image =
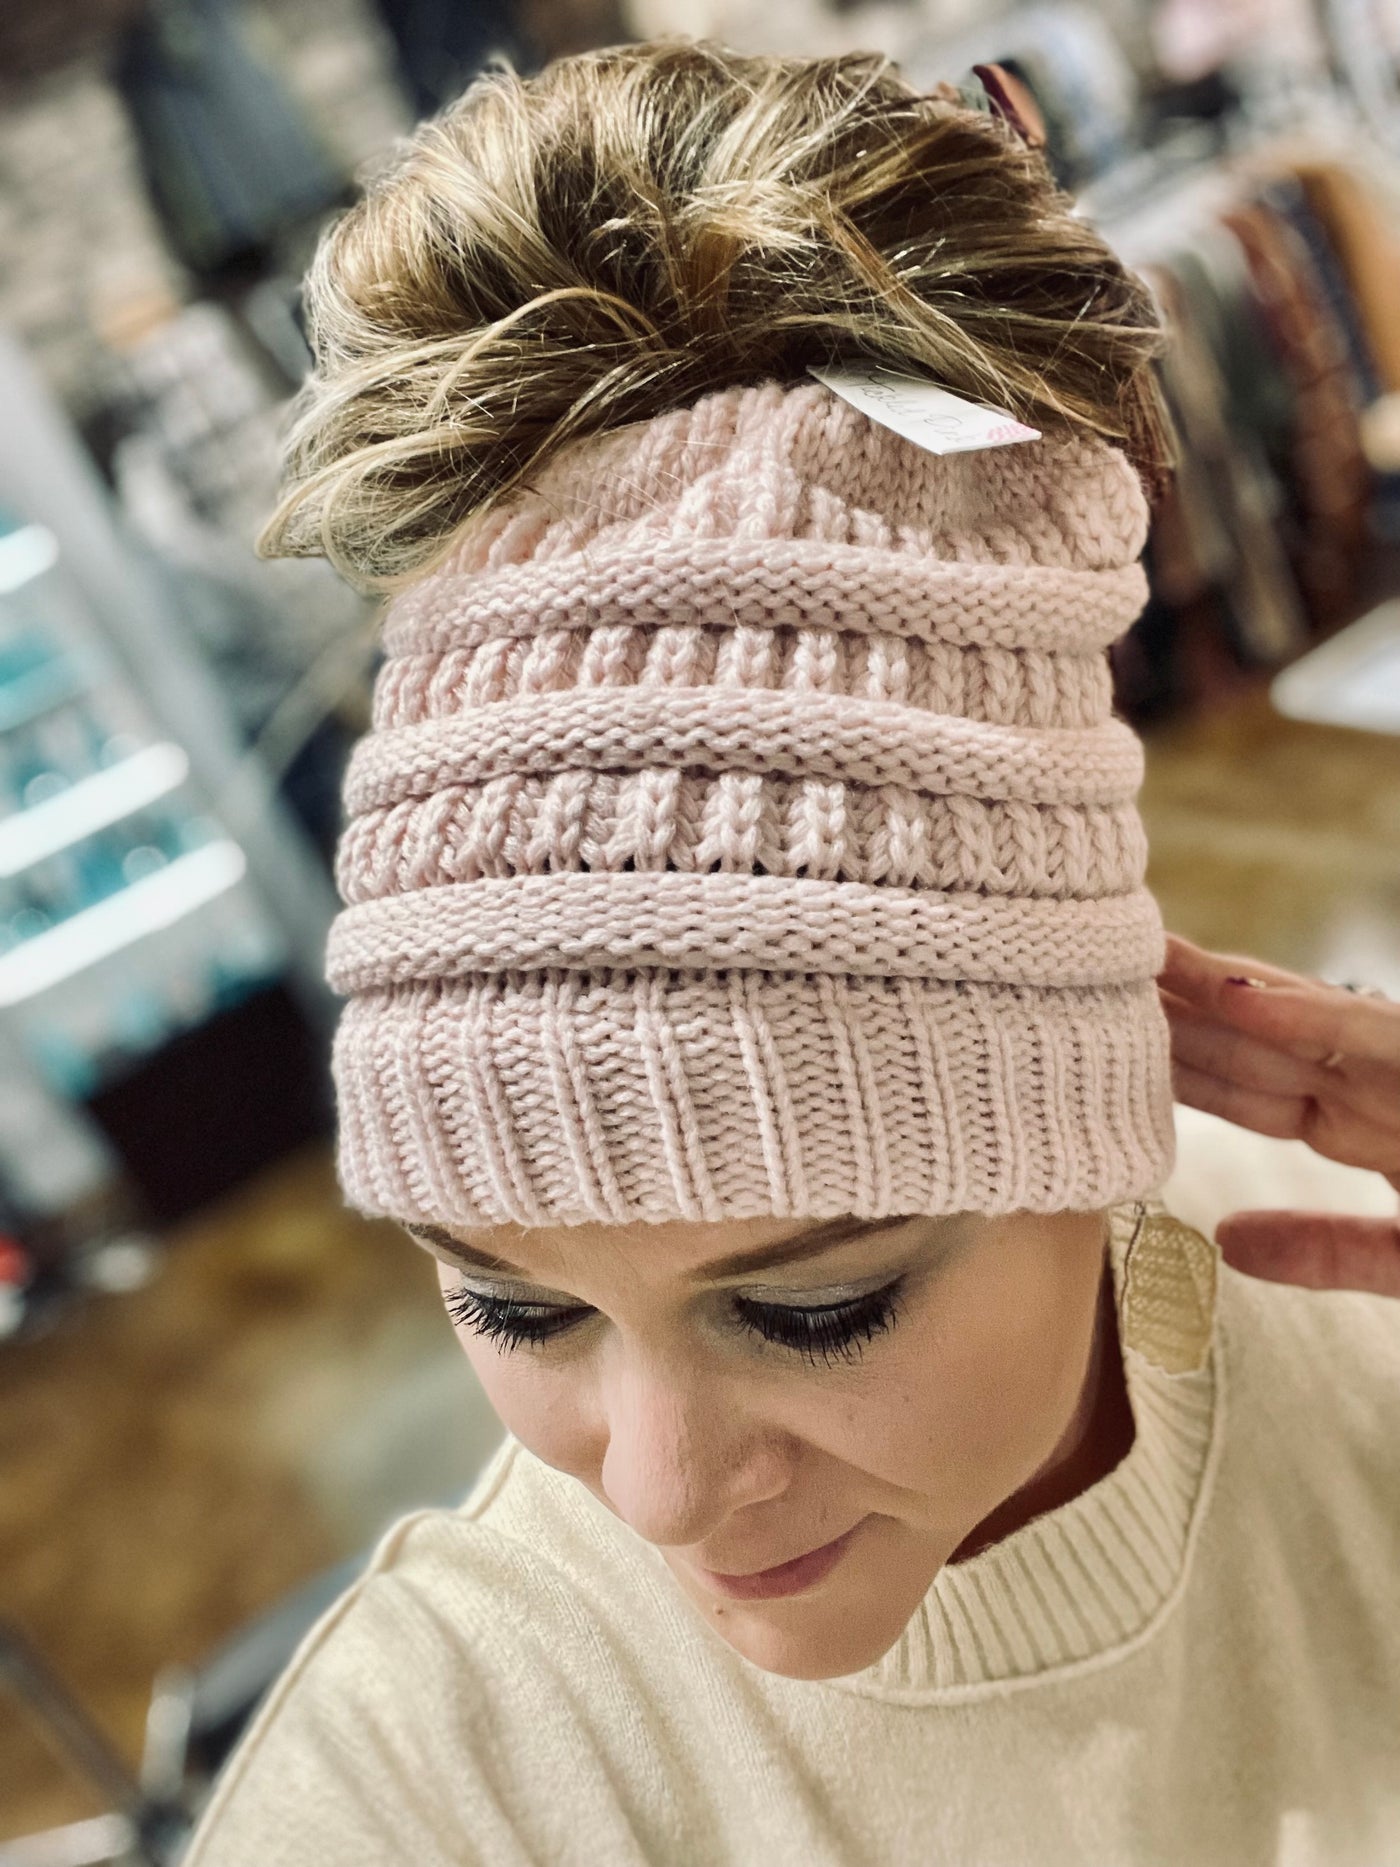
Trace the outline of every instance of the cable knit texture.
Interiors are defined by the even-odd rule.
[[[1137,809],[1143,748],[1114,710],[1107,651],[1141,609],[1147,509],[1135,472],[1119,451],[1085,437],[938,458],[879,426],[818,384],[735,388],[565,450],[509,505],[466,526],[449,560],[389,605],[370,730],[350,759],[327,974],[347,1002],[334,1045],[342,1188],[362,1211],[460,1226],[1094,1208],[1154,1192],[1174,1162],[1168,1030],[1154,984],[1166,950]]]

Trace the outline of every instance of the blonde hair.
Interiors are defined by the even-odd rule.
[[[283,495],[258,544],[264,555],[324,555],[355,583],[393,590],[444,557],[464,520],[510,493],[567,442],[687,404],[713,388],[801,376],[809,364],[877,360],[1051,428],[1080,426],[1122,445],[1152,487],[1168,457],[1165,418],[1150,361],[1162,341],[1152,298],[1054,184],[1043,160],[1003,124],[947,94],[919,95],[880,54],[793,58],[740,55],[712,43],[671,40],[610,48],[555,61],[533,78],[494,68],[401,143],[359,201],[323,232],[304,285],[315,368],[292,405]]]

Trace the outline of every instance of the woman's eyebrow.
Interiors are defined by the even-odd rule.
[[[477,1269],[515,1278],[522,1281],[530,1281],[526,1273],[507,1261],[469,1246],[434,1224],[404,1222],[402,1227],[412,1238],[453,1261],[463,1268]]]
[[[690,1275],[697,1280],[717,1280],[803,1261],[847,1242],[872,1237],[906,1226],[915,1215],[906,1214],[863,1221],[836,1218],[801,1234],[749,1251],[734,1252],[694,1268]],[[461,1267],[509,1277],[525,1282],[535,1281],[528,1272],[502,1258],[469,1245],[438,1226],[425,1223],[404,1223],[403,1229],[416,1240],[440,1252]]]

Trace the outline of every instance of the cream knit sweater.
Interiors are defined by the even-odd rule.
[[[1136,1439],[1120,1466],[1085,1493],[939,1576],[896,1646],[868,1670],[834,1680],[795,1681],[762,1672],[725,1645],[680,1594],[660,1557],[587,1493],[508,1439],[463,1507],[410,1515],[385,1537],[366,1575],[309,1636],[218,1785],[184,1867],[962,1867],[1383,1867],[1400,1861],[1400,1305],[1378,1297],[1306,1291],[1247,1279],[1218,1263],[1213,1314],[1157,1306],[1148,1331],[1159,1344],[1202,1327],[1210,1343],[1198,1369],[1169,1374],[1137,1324],[1122,1331]],[[1112,1258],[1121,1305],[1129,1207],[1114,1211]]]

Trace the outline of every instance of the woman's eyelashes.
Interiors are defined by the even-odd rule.
[[[756,1305],[738,1298],[734,1308],[744,1322],[766,1340],[800,1352],[808,1361],[858,1360],[865,1342],[893,1326],[900,1312],[899,1296],[904,1279],[900,1278],[878,1291],[854,1300],[816,1307]]]
[[[815,1307],[764,1305],[738,1296],[733,1303],[734,1316],[739,1325],[770,1343],[798,1352],[813,1363],[858,1360],[865,1343],[894,1325],[900,1313],[900,1296],[905,1279],[902,1275],[881,1289],[856,1299]],[[445,1294],[445,1305],[453,1324],[467,1328],[509,1351],[526,1344],[541,1347],[594,1313],[586,1307],[564,1308],[484,1295],[463,1284]]]
[[[589,1313],[585,1308],[563,1309],[556,1306],[534,1305],[510,1299],[483,1296],[464,1285],[444,1293],[445,1306],[454,1325],[467,1327],[489,1340],[498,1341],[509,1350],[524,1343],[543,1344]]]

